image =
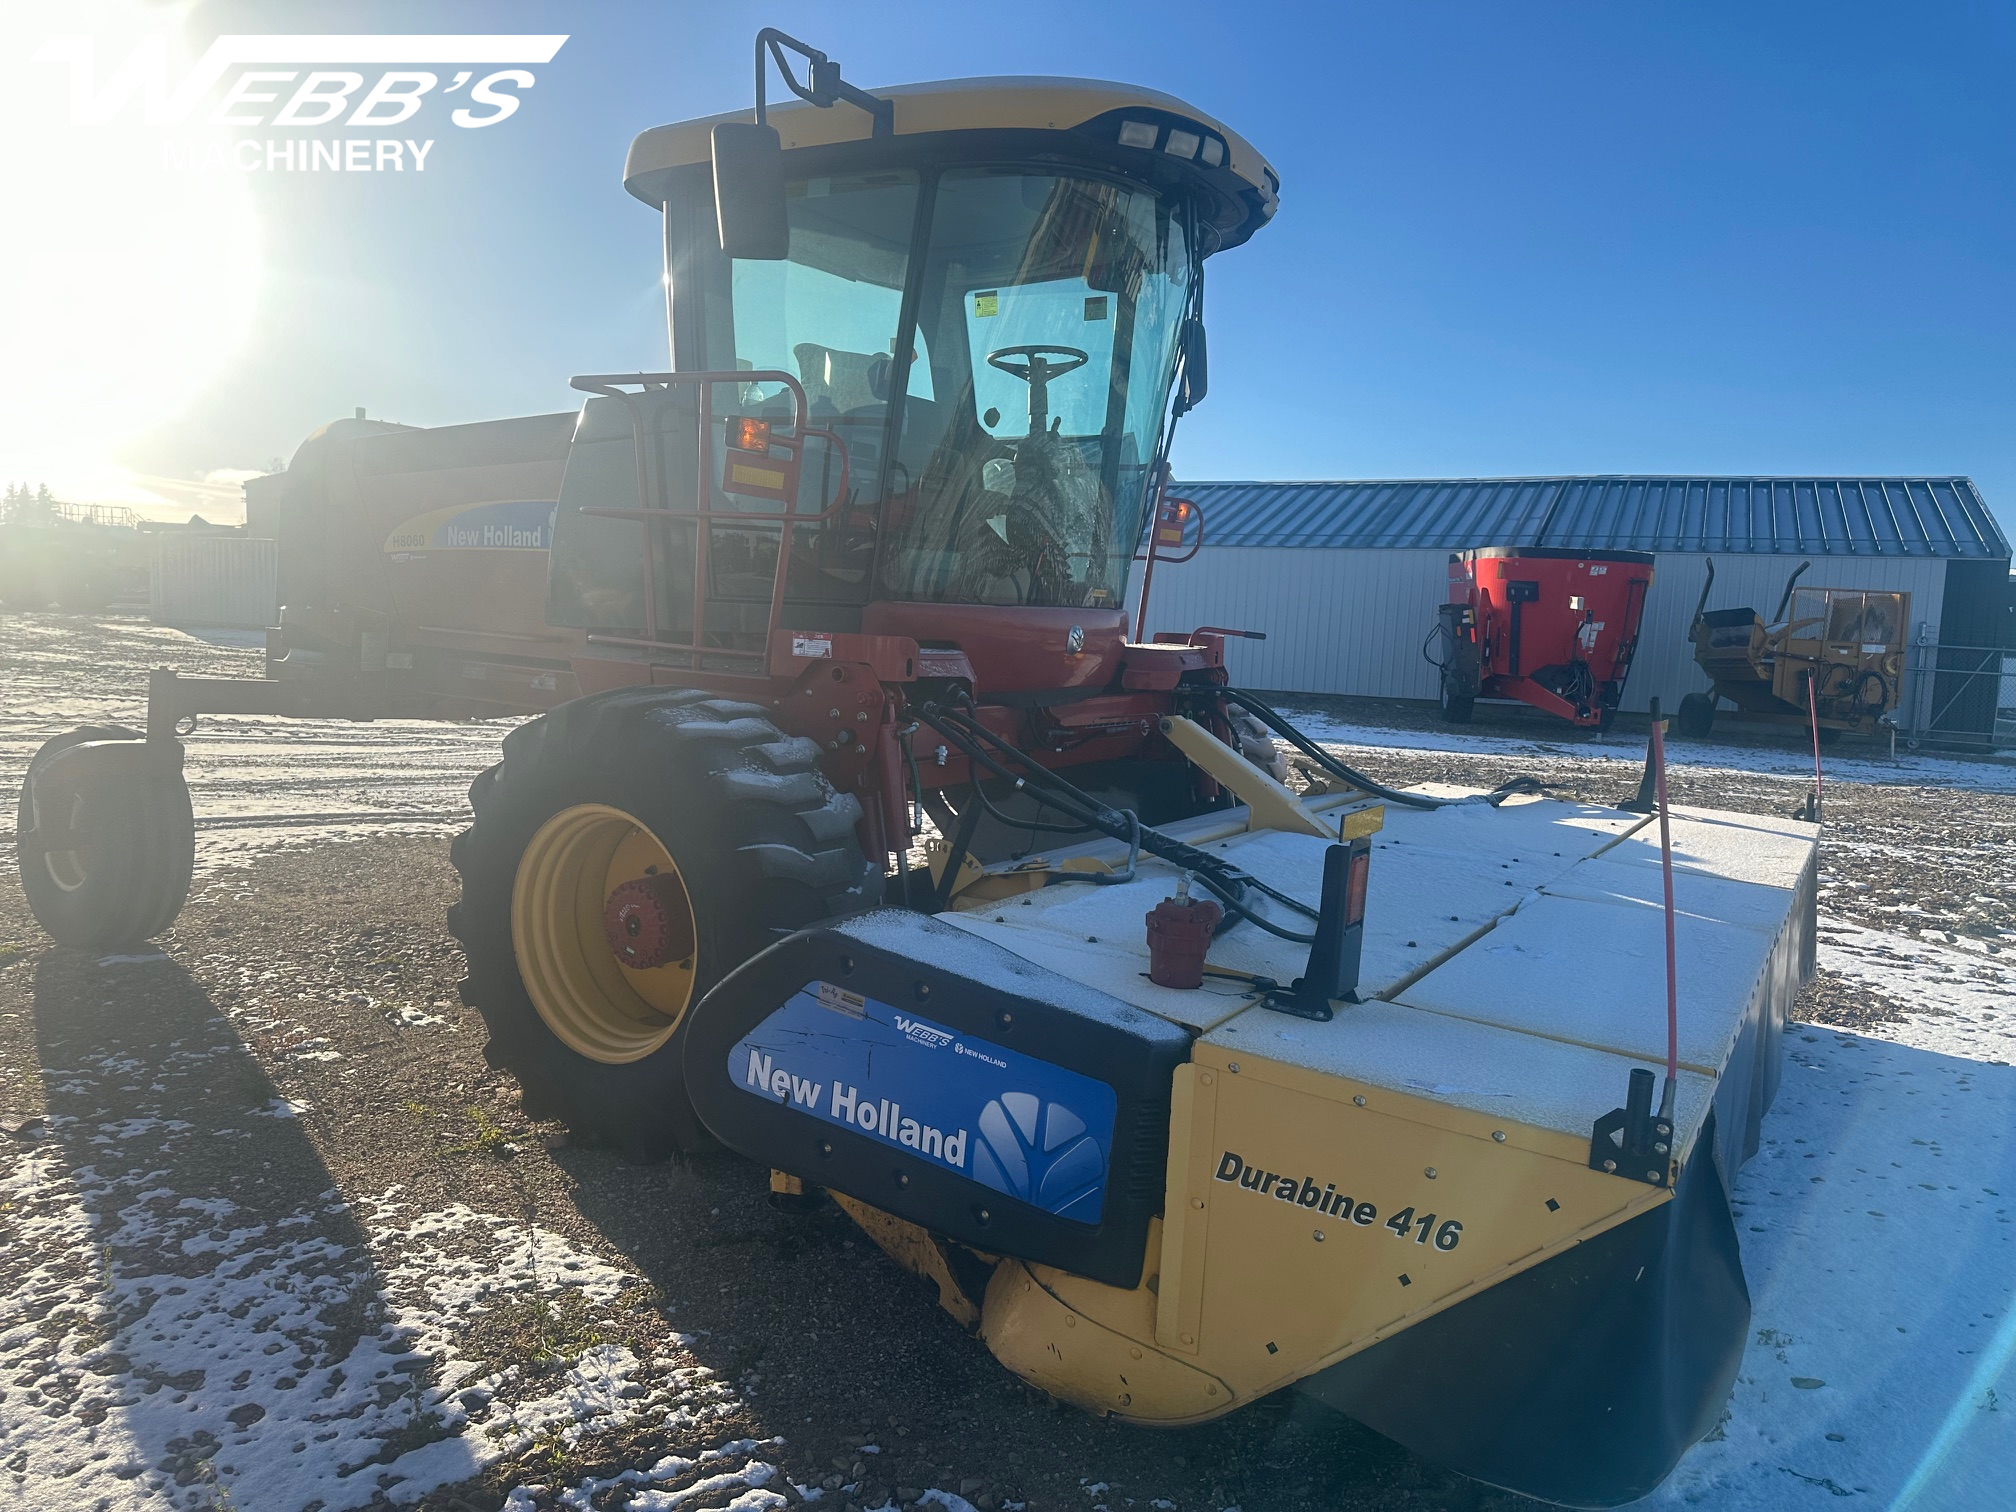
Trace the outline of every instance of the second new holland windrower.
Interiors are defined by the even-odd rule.
[[[755,113],[646,131],[631,147],[626,187],[664,214],[673,369],[590,379],[558,492],[545,624],[576,635],[568,671],[585,694],[517,728],[471,792],[475,821],[453,846],[463,892],[451,915],[494,1062],[520,1077],[528,1109],[647,1157],[713,1138],[761,1163],[786,1205],[827,1193],[1019,1376],[1085,1409],[1151,1425],[1197,1424],[1294,1385],[1465,1474],[1569,1505],[1611,1506],[1650,1491],[1721,1414],[1747,1336],[1748,1300],[1727,1193],[1775,1090],[1785,1012],[1813,960],[1815,829],[1796,822],[1687,810],[1671,813],[1676,909],[1662,908],[1660,847],[1645,815],[1521,791],[1391,790],[1343,765],[1226,677],[1222,630],[1128,638],[1129,563],[1188,518],[1160,493],[1171,425],[1203,395],[1202,270],[1273,216],[1276,176],[1247,142],[1182,101],[1127,85],[991,78],[863,93],[820,53],[766,32]],[[20,823],[23,884],[52,934],[98,947],[165,928],[187,888],[189,845],[177,718],[209,709],[368,713],[427,642],[348,608],[332,571],[292,621],[323,626],[326,670],[361,666],[339,637],[361,623],[363,669],[318,705],[317,683],[157,684],[149,729],[58,736],[30,769]],[[1290,791],[1263,741],[1285,744],[1311,780]],[[1663,972],[1672,919],[1681,1009],[1669,1027]],[[803,103],[763,108],[769,63]]]

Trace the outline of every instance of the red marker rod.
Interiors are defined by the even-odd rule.
[[[1820,822],[1822,802],[1822,767],[1819,734],[1817,723],[1817,704],[1815,679],[1813,673],[1807,672],[1805,676],[1814,763],[1814,784],[1812,796],[1810,819],[1816,823]]]
[[[1662,1101],[1662,1117],[1671,1119],[1675,1100],[1678,1068],[1676,911],[1674,897],[1667,775],[1663,741],[1664,720],[1655,716],[1651,724],[1651,748],[1654,765],[1659,826],[1664,903],[1667,1011],[1667,1075]]]

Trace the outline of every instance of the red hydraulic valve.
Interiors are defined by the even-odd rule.
[[[1188,874],[1179,879],[1176,895],[1163,900],[1145,916],[1150,957],[1149,979],[1159,986],[1193,990],[1201,986],[1205,959],[1213,934],[1223,917],[1223,908],[1211,899],[1190,897]]]

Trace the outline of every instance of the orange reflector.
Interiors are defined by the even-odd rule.
[[[768,421],[749,416],[736,416],[727,418],[727,438],[729,446],[738,450],[767,453],[771,443],[770,439],[771,427]]]
[[[784,471],[773,468],[761,468],[733,462],[727,472],[730,485],[742,485],[769,490],[782,490],[785,486],[788,477]]]
[[[1345,920],[1347,926],[1358,925],[1364,919],[1369,872],[1369,845],[1357,851],[1351,858],[1347,886]]]

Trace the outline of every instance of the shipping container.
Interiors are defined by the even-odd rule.
[[[277,549],[274,540],[242,536],[208,535],[177,536],[164,533],[154,535],[149,566],[149,611],[154,623],[182,628],[264,629],[276,623]]]

